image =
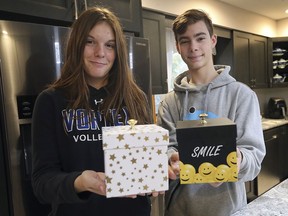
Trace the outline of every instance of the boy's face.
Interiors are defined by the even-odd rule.
[[[177,36],[177,44],[176,42],[177,49],[182,58],[187,65],[190,71],[196,71],[201,70],[206,68],[209,70],[213,65],[212,50],[215,46],[217,42],[217,37],[214,35],[210,36],[207,27],[203,21],[199,21],[198,23],[192,24],[188,26],[186,32],[182,34]]]

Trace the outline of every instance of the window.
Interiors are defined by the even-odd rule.
[[[173,90],[174,84],[173,84],[176,77],[181,73],[187,70],[188,70],[188,68],[186,64],[182,59],[180,55],[177,51],[176,46],[174,35],[174,34],[171,28],[166,28],[166,40],[167,60],[167,75],[168,87],[168,91],[169,91]]]

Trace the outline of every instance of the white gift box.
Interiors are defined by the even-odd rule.
[[[102,132],[104,156],[106,181],[106,197],[118,197],[135,194],[144,193],[149,193],[155,191],[163,191],[168,190],[168,166],[167,147],[169,143],[169,134],[168,130],[153,124],[146,124],[148,125],[123,126],[103,127]]]

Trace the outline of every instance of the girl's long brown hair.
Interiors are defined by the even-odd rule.
[[[136,84],[128,64],[128,60],[126,40],[119,19],[108,9],[100,7],[93,7],[83,12],[73,24],[67,46],[64,66],[61,71],[61,77],[50,86],[52,88],[64,90],[66,97],[69,102],[67,108],[75,109],[78,108],[83,108],[90,109],[89,100],[89,91],[85,76],[83,54],[88,35],[92,28],[99,22],[105,22],[109,24],[114,31],[116,43],[116,59],[109,73],[108,82],[106,88],[108,95],[101,106],[101,110],[104,110],[104,114],[107,119],[111,119],[109,116],[109,110],[113,108],[116,109],[118,114],[121,114],[120,111],[123,106],[126,106],[129,112],[131,118],[137,119],[139,124],[151,123],[152,119],[149,106],[145,94]]]

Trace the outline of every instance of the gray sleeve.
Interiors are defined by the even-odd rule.
[[[168,130],[169,132],[169,146],[177,146],[176,131],[176,124],[179,119],[179,114],[177,114],[177,110],[178,110],[176,107],[174,96],[172,93],[168,93],[164,99],[164,100],[161,101],[158,109],[157,120],[157,124],[162,127]]]
[[[242,154],[242,161],[238,177],[239,181],[249,181],[254,179],[259,173],[261,168],[261,164],[266,152],[263,134],[260,111],[257,95],[253,91],[249,89],[249,90],[242,92],[239,96],[237,103],[237,108],[235,118],[235,122],[237,126],[237,146],[240,150]]]

